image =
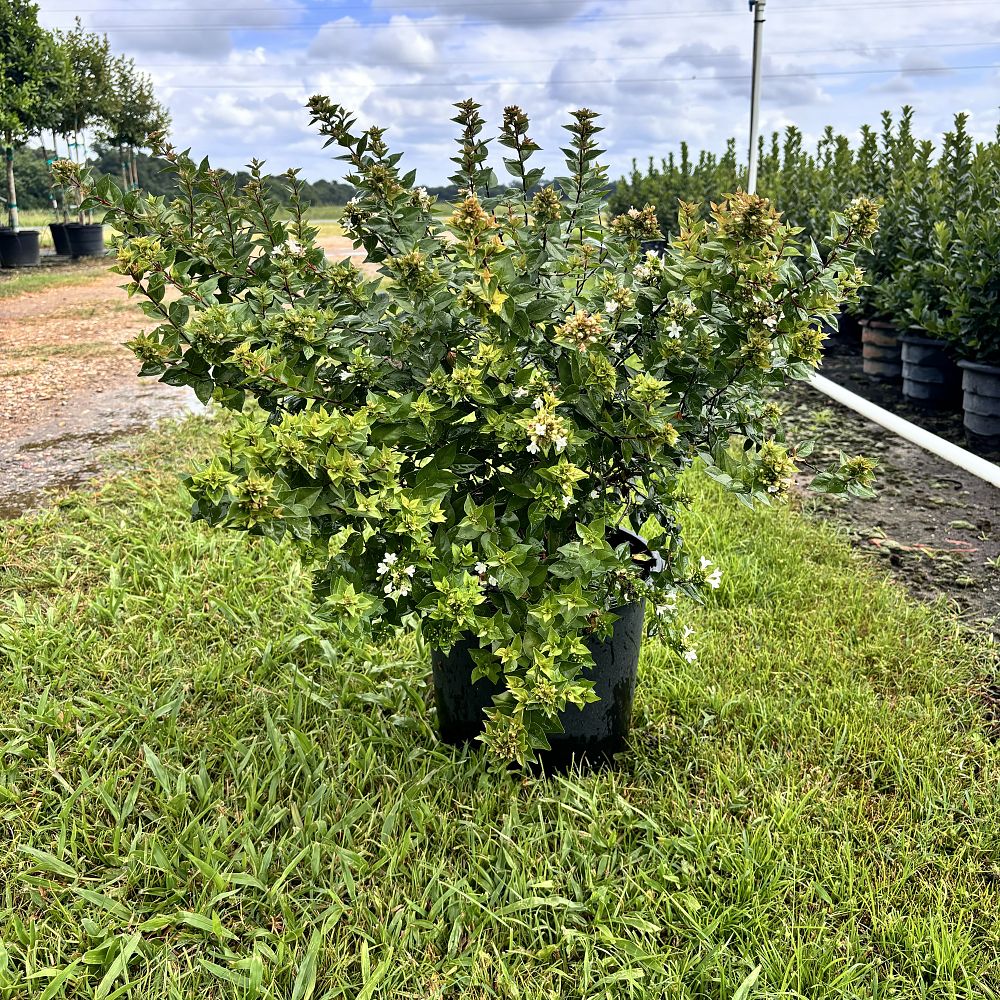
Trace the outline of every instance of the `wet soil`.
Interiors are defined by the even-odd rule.
[[[786,424],[793,439],[813,438],[817,446],[808,461],[820,469],[836,462],[840,451],[849,454],[863,453],[879,458],[879,498],[873,502],[808,494],[804,508],[841,526],[852,544],[868,553],[923,600],[946,599],[965,622],[1000,637],[1000,490],[901,439],[805,385],[798,384],[786,393]],[[965,446],[960,412],[928,414],[902,401],[898,386],[874,382],[860,372],[860,358],[839,351],[826,358],[820,373],[862,396],[955,443]]]
[[[151,427],[161,418],[178,416],[201,408],[191,390],[168,387],[154,381],[130,379],[128,383],[113,383],[101,391],[83,391],[70,396],[64,409],[50,419],[32,423],[30,428],[15,435],[0,438],[0,518],[11,518],[51,503],[53,495],[77,488],[106,469],[108,459],[113,452],[127,450],[134,443],[136,433]]]

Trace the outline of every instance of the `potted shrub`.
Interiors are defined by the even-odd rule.
[[[894,122],[891,112],[883,111],[881,133],[864,126],[856,163],[856,180],[860,192],[883,201],[878,233],[873,241],[871,253],[861,258],[869,283],[860,291],[859,304],[862,332],[863,372],[871,378],[883,381],[897,381],[901,378],[902,366],[899,332],[893,320],[897,308],[899,260],[909,232],[916,146],[912,131],[913,109],[907,106],[903,108],[899,123]]]
[[[1000,168],[995,161],[981,168],[990,181],[983,190],[983,197],[977,209],[957,219],[946,295],[963,372],[963,404],[965,433],[971,446],[988,455],[1000,455],[1000,212],[996,204],[996,185],[1000,180]]]
[[[796,454],[779,436],[769,392],[791,378],[808,378],[821,354],[820,322],[834,311],[855,283],[854,256],[876,229],[876,206],[860,199],[838,216],[829,247],[802,269],[799,245],[765,199],[736,193],[702,219],[691,204],[680,208],[680,234],[663,256],[641,254],[640,241],[660,237],[653,205],[605,216],[606,172],[599,164],[597,115],[585,109],[571,115],[565,175],[539,191],[527,116],[507,107],[498,139],[513,185],[501,188],[489,166],[478,104],[458,104],[458,204],[442,216],[374,126],[358,133],[347,110],[318,96],[309,103],[314,121],[349,164],[358,195],[344,210],[343,225],[386,280],[367,280],[351,261],[328,262],[303,216],[298,178],[289,171],[290,220],[268,195],[259,162],[241,190],[224,174],[160,144],[181,191],[171,203],[122,190],[104,176],[84,203],[103,210],[116,231],[117,265],[157,326],[130,343],[146,376],[193,387],[199,396],[243,412],[214,459],[187,479],[197,519],[259,535],[294,538],[312,567],[319,613],[355,641],[381,641],[403,629],[417,629],[434,655],[440,706],[457,703],[453,688],[486,685],[485,712],[449,735],[460,740],[477,731],[497,762],[523,764],[542,751],[608,754],[620,748],[643,628],[659,636],[679,657],[696,658],[680,599],[720,584],[722,555],[686,552],[676,516],[687,501],[682,473],[699,456],[714,477],[747,504],[780,498],[792,485]],[[870,495],[874,463],[859,456],[819,475],[814,488]],[[603,651],[611,644],[625,654],[615,668],[621,691],[589,730],[579,719],[597,697]]]

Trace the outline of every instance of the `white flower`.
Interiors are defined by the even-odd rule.
[[[392,583],[387,583],[384,588],[384,595],[389,595],[393,592],[393,587]]]
[[[634,275],[641,281],[647,281],[652,277],[652,271],[648,266],[640,265],[635,268]]]
[[[528,390],[523,387],[517,387],[512,394],[513,398],[519,399],[524,397],[528,394]]]
[[[478,575],[482,575],[486,573],[488,568],[487,563],[480,561],[475,564],[475,571]]]
[[[619,341],[613,341],[610,345],[614,353],[619,353],[622,348],[622,343]]]
[[[532,426],[531,433],[539,437],[545,437],[547,433],[547,427],[545,423],[538,422]]]
[[[668,612],[672,610],[669,605],[663,604],[665,605],[657,605],[655,608],[655,614],[660,617],[665,616]]]
[[[692,627],[688,626],[684,626],[682,630],[682,638],[687,639],[694,631]]]
[[[775,330],[778,322],[778,316],[772,315],[765,318],[763,322],[764,326],[771,330]]]
[[[700,567],[702,571],[706,570],[713,565],[712,561],[707,559],[706,557],[702,556],[700,559]]]
[[[529,454],[538,454],[540,449],[536,442],[532,441],[527,445],[526,450]]]
[[[683,656],[687,662],[692,663],[697,660],[697,652],[692,649],[688,649],[684,651]]]
[[[489,585],[494,587],[498,585],[498,581],[496,577],[491,575],[489,576],[487,581]]]
[[[675,339],[679,339],[683,330],[675,320],[669,324],[666,331],[669,337]]]
[[[617,311],[619,307],[619,303],[613,300],[609,300],[605,302],[605,310],[608,315],[612,315]]]
[[[555,448],[557,452],[561,452],[567,447],[568,439],[566,436],[557,436],[554,440]]]
[[[405,597],[409,595],[410,591],[410,587],[404,583],[399,589],[399,595]]]
[[[532,405],[534,409],[538,410],[543,407],[544,403],[541,397],[536,397],[533,401]]]
[[[718,589],[721,582],[721,569],[716,569],[707,579],[707,581],[713,589]]]
[[[572,497],[563,495],[562,499],[562,503],[564,508],[568,508],[572,501]]]
[[[412,578],[415,573],[415,566],[413,565],[405,567],[404,572],[408,577]]]
[[[589,495],[591,499],[597,499],[599,496],[599,492],[595,489],[591,491]]]
[[[385,563],[389,565],[392,565],[398,561],[398,555],[394,553],[386,552],[383,558]]]
[[[341,381],[345,381],[351,378],[351,373],[349,369],[344,369],[339,373],[339,377]]]

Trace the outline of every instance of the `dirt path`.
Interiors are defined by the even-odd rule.
[[[126,446],[132,434],[151,425],[164,416],[177,415],[198,405],[192,393],[136,377],[137,361],[123,344],[149,324],[136,300],[130,300],[122,289],[123,277],[109,273],[83,271],[78,282],[0,300],[0,519],[46,503],[46,491],[72,488],[100,471],[100,454],[113,446]],[[332,259],[357,258],[364,252],[355,251],[350,241],[342,236],[327,236],[318,241]],[[371,265],[360,265],[369,273],[375,273]]]

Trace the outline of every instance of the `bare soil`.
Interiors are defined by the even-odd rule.
[[[879,458],[879,498],[873,502],[809,495],[805,508],[841,526],[852,544],[872,555],[922,600],[945,599],[968,624],[1000,634],[1000,490],[897,437],[805,385],[797,385],[786,393],[787,423],[792,438],[812,437],[818,446],[808,460],[820,469],[837,461],[839,450],[847,454],[863,453]],[[860,360],[841,353],[828,358],[821,370],[825,376],[941,436],[964,446],[960,412],[927,414],[903,402],[897,386],[874,382],[860,372]]]

